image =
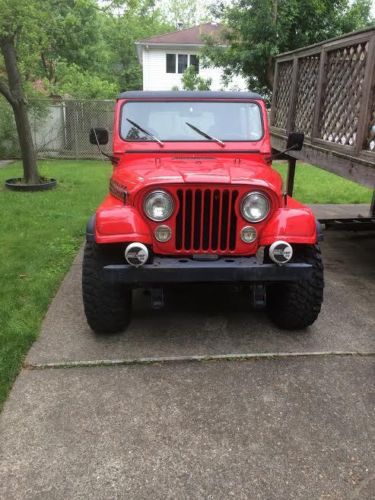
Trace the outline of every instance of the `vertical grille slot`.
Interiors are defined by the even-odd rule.
[[[219,190],[215,190],[213,194],[213,204],[212,225],[212,229],[211,248],[213,251],[217,250],[218,246],[219,231],[220,219],[219,220],[220,214],[220,194]]]
[[[221,228],[220,249],[225,251],[227,239],[228,224],[229,208],[229,195],[228,190],[224,190],[222,196],[222,206],[221,221],[219,221],[219,225],[221,222]]]
[[[179,203],[179,208],[176,218],[176,250],[185,251],[190,251],[193,253],[206,252],[223,253],[235,250],[237,229],[237,218],[235,210],[235,206],[238,195],[238,190],[222,189],[180,189],[176,192]]]
[[[201,245],[200,241],[201,229],[202,227],[201,222],[202,200],[202,194],[201,190],[196,190],[194,198],[195,201],[194,206],[194,213],[192,214],[192,218],[194,221],[194,225],[193,229],[194,235],[194,247],[193,245],[194,250],[199,250]]]
[[[190,250],[192,245],[192,231],[193,223],[192,216],[193,200],[192,191],[188,190],[185,194],[185,212],[183,220],[185,224],[184,241],[184,245],[186,250]]]
[[[233,191],[232,194],[231,204],[230,215],[230,224],[229,243],[229,247],[231,250],[235,249],[236,242],[237,228],[237,219],[235,211],[235,206],[238,195],[238,191]]]
[[[183,221],[184,213],[183,209],[184,199],[184,194],[182,190],[178,190],[177,192],[177,196],[179,203],[179,210],[176,217],[176,238],[175,242],[176,248],[177,250],[181,250],[183,245]]]

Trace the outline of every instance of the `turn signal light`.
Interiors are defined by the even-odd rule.
[[[118,183],[118,182],[111,178],[110,180],[109,189],[110,193],[115,197],[120,200],[125,204],[127,200],[128,194],[126,187]]]

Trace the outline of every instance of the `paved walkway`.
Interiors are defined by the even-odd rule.
[[[134,320],[125,334],[102,337],[90,332],[84,320],[80,295],[80,254],[65,279],[45,319],[40,337],[31,349],[0,419],[0,498],[24,499],[41,498],[166,498],[369,499],[375,496],[375,405],[374,401],[375,343],[375,237],[364,233],[327,233],[322,246],[326,270],[326,290],[323,311],[317,322],[308,331],[293,333],[276,330],[262,312],[250,312],[246,295],[234,290],[210,287],[170,291],[164,311],[151,311],[148,296],[136,292]],[[335,216],[330,207],[324,207],[324,214]],[[212,361],[195,361],[197,357],[210,357]]]

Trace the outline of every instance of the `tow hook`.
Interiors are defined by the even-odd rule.
[[[164,292],[162,288],[152,288],[150,291],[151,303],[151,307],[155,310],[159,310],[163,308],[165,304],[164,299]]]
[[[266,289],[265,285],[261,284],[256,284],[251,286],[250,293],[251,303],[253,308],[257,310],[262,309],[264,309],[266,305]]]

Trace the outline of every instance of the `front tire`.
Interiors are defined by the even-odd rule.
[[[274,323],[280,328],[290,330],[303,329],[314,323],[320,313],[323,296],[324,283],[323,266],[320,249],[318,245],[312,246],[297,246],[293,249],[294,253],[293,262],[300,262],[311,264],[313,268],[311,279],[290,283],[281,283],[267,287],[267,308],[269,316]]]
[[[131,289],[127,288],[122,285],[114,284],[108,282],[103,279],[102,269],[104,265],[109,264],[110,260],[106,254],[104,247],[102,248],[93,241],[87,241],[85,246],[82,273],[82,289],[84,309],[88,324],[94,332],[104,334],[116,333],[124,330],[130,321],[131,317],[131,312],[132,294]]]

